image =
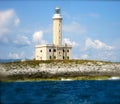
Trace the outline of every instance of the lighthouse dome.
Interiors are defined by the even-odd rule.
[[[58,7],[55,8],[55,13],[53,17],[53,19],[62,19],[61,13],[60,12],[60,8]]]

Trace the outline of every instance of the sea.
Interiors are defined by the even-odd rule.
[[[62,80],[64,81],[46,81],[28,82],[0,82],[0,104],[120,104],[120,80],[84,80],[70,81],[66,81]]]

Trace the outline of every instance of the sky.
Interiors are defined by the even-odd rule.
[[[118,1],[100,1],[90,0],[92,1],[86,0],[87,1],[79,0],[39,0],[26,0],[22,1],[18,0],[10,0],[12,1],[6,0],[0,0],[0,59],[22,59],[26,58],[29,59],[33,59],[35,55],[35,45],[42,44],[52,44],[53,42],[53,32],[52,30],[53,22],[52,18],[55,12],[55,10],[56,6],[57,6],[61,8],[61,14],[63,18],[62,25],[62,40],[63,44],[66,43],[70,45],[72,45],[72,58],[75,59],[81,59],[98,60],[109,61],[120,62],[120,6],[120,2]]]

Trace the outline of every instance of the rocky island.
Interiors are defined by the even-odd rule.
[[[85,80],[92,79],[90,80],[99,79],[107,79],[114,76],[115,77],[120,77],[120,63],[100,61],[86,60],[56,60],[40,61],[33,60],[29,61],[24,61],[4,63],[0,63],[0,81],[16,81],[23,80],[21,81],[34,80],[56,80],[71,79],[76,80],[80,79]]]

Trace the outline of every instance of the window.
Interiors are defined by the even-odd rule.
[[[56,52],[56,49],[54,49],[54,52]]]
[[[50,55],[49,59],[53,58],[51,57]]]
[[[51,49],[49,49],[49,52],[51,52]]]
[[[69,50],[66,51],[69,52]]]
[[[65,58],[63,55],[63,60]]]
[[[69,59],[69,56],[67,56],[67,59]]]
[[[64,52],[65,52],[64,48],[63,51]]]
[[[54,56],[54,59],[56,59],[56,56]]]

